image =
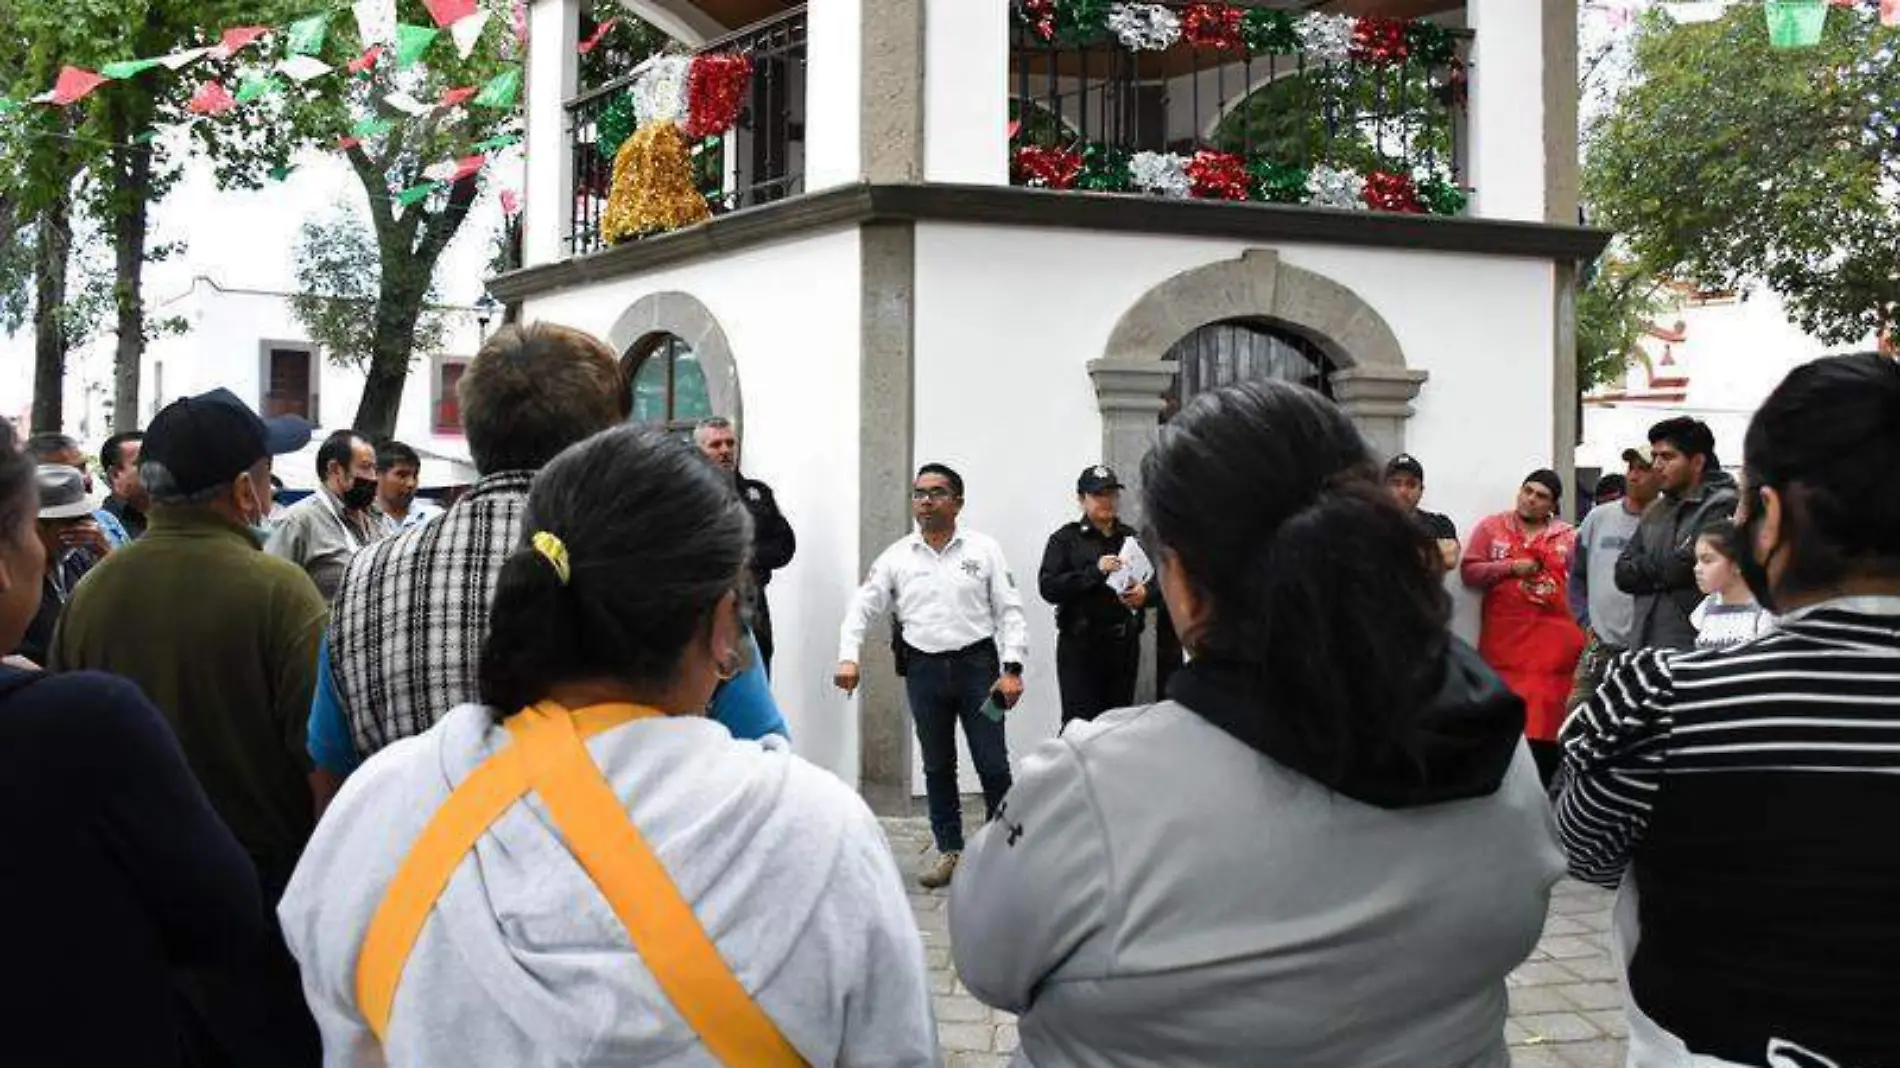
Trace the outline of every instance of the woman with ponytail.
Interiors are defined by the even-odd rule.
[[[566,450],[536,477],[525,512],[522,545],[504,565],[480,662],[481,704],[459,707],[422,735],[395,743],[351,778],[317,830],[279,911],[332,1065],[929,1065],[937,1059],[921,942],[881,829],[857,795],[831,775],[791,754],[780,738],[740,741],[703,713],[716,687],[742,669],[751,517],[729,481],[687,445],[652,430],[619,427]]]
[[[1224,388],[1199,397],[1165,427],[1142,467],[1144,521],[1159,549],[1160,582],[1190,661],[1170,682],[1167,701],[1075,723],[1027,758],[1002,813],[970,845],[951,893],[953,942],[960,978],[984,1002],[1021,1014],[1019,1066],[1301,1065],[1307,1068],[1504,1068],[1505,976],[1534,949],[1562,863],[1535,768],[1522,742],[1524,706],[1449,629],[1436,548],[1385,489],[1363,439],[1341,411],[1315,392],[1278,382]]]

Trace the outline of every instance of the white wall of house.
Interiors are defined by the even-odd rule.
[[[1086,364],[1101,357],[1115,323],[1148,289],[1185,270],[1237,257],[1248,247],[1241,242],[922,224],[917,235],[917,458],[956,465],[970,483],[966,522],[1000,539],[1025,595],[1032,641],[1027,696],[1010,721],[1011,752],[1017,754],[1054,733],[1060,717],[1053,663],[1054,613],[1035,593],[1035,574],[1048,533],[1074,516],[1075,475],[1100,457],[1101,422]],[[1427,506],[1450,514],[1464,533],[1482,516],[1506,508],[1525,473],[1550,464],[1552,374],[1547,352],[1554,280],[1549,262],[1292,244],[1279,250],[1284,263],[1321,273],[1353,289],[1387,320],[1412,367],[1430,372],[1406,431],[1406,444],[1428,470]],[[1458,591],[1458,629],[1475,637],[1477,601]]]
[[[801,754],[856,784],[858,764],[856,708],[831,686],[839,623],[859,580],[858,476],[860,333],[859,241],[855,230],[797,240],[622,280],[527,300],[523,321],[553,321],[608,337],[618,318],[641,297],[660,292],[683,292],[700,300],[720,322],[738,366],[743,408],[743,470],[771,485],[798,537],[798,555],[769,587],[777,642],[773,687]]]

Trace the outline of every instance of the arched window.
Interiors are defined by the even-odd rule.
[[[1331,397],[1330,375],[1337,369],[1315,344],[1293,332],[1253,321],[1229,321],[1207,325],[1190,333],[1169,350],[1165,358],[1178,363],[1176,397],[1181,404],[1207,390],[1248,381],[1277,380],[1303,385]]]
[[[638,344],[630,354],[632,402],[631,422],[662,426],[670,431],[689,433],[700,420],[713,415],[704,369],[690,346],[676,335],[663,333],[650,336]]]

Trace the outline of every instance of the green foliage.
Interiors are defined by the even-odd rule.
[[[1665,308],[1660,282],[1628,260],[1605,256],[1589,279],[1578,287],[1576,307],[1577,380],[1580,394],[1620,378],[1635,355],[1637,342]]]
[[[1872,8],[1831,9],[1823,42],[1811,49],[1779,50],[1769,47],[1760,3],[1743,3],[1712,23],[1677,25],[1658,13],[1643,18],[1633,43],[1633,79],[1588,133],[1584,190],[1596,223],[1622,233],[1640,275],[1681,279],[1709,289],[1733,289],[1757,280],[1778,292],[1801,327],[1830,344],[1852,343],[1900,320],[1900,114],[1900,32],[1879,27]]]
[[[1425,69],[1413,64],[1402,69],[1353,65],[1320,67],[1284,76],[1257,89],[1222,119],[1212,137],[1217,148],[1305,166],[1326,163],[1362,171],[1393,170],[1409,173],[1416,168],[1448,176],[1453,159],[1453,112],[1441,102],[1442,91]]]
[[[374,236],[359,213],[340,207],[325,218],[304,222],[296,251],[295,271],[299,292],[292,300],[293,313],[334,365],[361,370],[369,367],[375,357],[374,338],[378,298],[385,290],[382,277],[384,266]],[[423,296],[413,343],[414,350],[436,351],[446,339],[447,318],[433,306],[438,295],[429,275],[423,274],[387,288],[406,293],[420,289]],[[421,265],[398,260],[390,265],[395,270],[418,272]]]

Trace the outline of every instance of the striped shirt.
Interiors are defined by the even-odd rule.
[[[1569,719],[1560,736],[1566,762],[1559,781],[1558,823],[1574,876],[1612,887],[1628,872],[1640,889],[1641,944],[1629,968],[1632,993],[1645,1012],[1700,1054],[1759,1064],[1770,1037],[1793,1041],[1847,1065],[1900,1064],[1900,1028],[1892,1024],[1900,996],[1900,723],[1900,597],[1861,597],[1829,601],[1781,619],[1780,630],[1726,649],[1679,653],[1648,649],[1618,659],[1600,690]]]

